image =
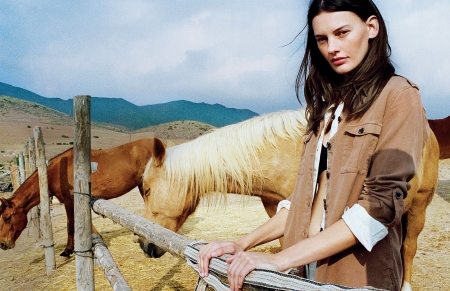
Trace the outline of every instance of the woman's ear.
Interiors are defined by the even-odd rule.
[[[373,39],[374,38],[378,35],[379,31],[379,22],[377,17],[373,15],[367,19],[366,24],[369,30],[369,39]]]

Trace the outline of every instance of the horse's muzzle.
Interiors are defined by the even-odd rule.
[[[0,243],[0,247],[1,249],[6,250],[14,248],[15,244],[15,243],[11,241],[6,241],[8,242],[2,242]]]
[[[139,237],[138,241],[141,248],[146,255],[151,258],[159,258],[163,255],[164,255],[166,251],[143,238]]]

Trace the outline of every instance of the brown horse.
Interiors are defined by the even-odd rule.
[[[154,144],[154,139],[140,139],[114,148],[102,150],[91,150],[92,171],[91,178],[91,192],[93,196],[106,199],[116,198],[128,192],[138,186],[142,195],[142,177],[146,164],[152,156]],[[25,180],[9,199],[0,198],[2,203],[0,207],[0,248],[6,250],[14,247],[16,241],[27,224],[27,213],[33,207],[39,204],[40,200],[38,176],[37,170],[30,177]],[[67,227],[68,237],[65,249],[60,255],[69,256],[73,253],[74,245],[74,212],[73,187],[74,176],[73,169],[73,147],[51,159],[47,168],[49,194],[56,197],[60,202],[64,204],[67,216]],[[96,232],[95,227],[92,232]]]
[[[259,196],[269,216],[274,216],[278,202],[290,196],[293,190],[301,157],[302,139],[305,129],[305,122],[302,111],[286,111],[257,117],[237,124],[222,128],[181,145],[165,149],[161,142],[155,139],[154,157],[150,160],[144,172],[143,181],[144,199],[146,206],[145,217],[176,232],[197,206],[201,198],[211,199],[211,193],[237,193]],[[417,239],[424,226],[426,209],[431,201],[437,185],[439,152],[437,140],[432,132],[423,152],[421,164],[417,174],[411,182],[411,187],[405,200],[406,208],[404,219],[406,226],[406,233],[403,246],[404,268],[404,286],[406,291],[411,281],[412,262],[417,248]],[[165,252],[145,240],[140,239],[141,249],[151,257],[159,257]]]
[[[429,124],[430,127],[435,134],[439,144],[440,154],[440,159],[445,159],[450,158],[450,116],[447,117],[442,119],[428,120]]]

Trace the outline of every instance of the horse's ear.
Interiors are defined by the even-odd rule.
[[[0,197],[0,200],[3,206],[4,205],[7,207],[11,207],[11,202],[8,200],[2,197]]]
[[[167,140],[166,145],[166,147],[170,147],[175,146],[175,143],[171,140]]]
[[[164,143],[163,145],[162,141],[157,138],[155,138],[154,141],[154,159],[157,167],[161,166],[163,164],[165,157],[165,152],[166,154]]]

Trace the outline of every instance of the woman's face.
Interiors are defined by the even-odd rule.
[[[346,75],[354,69],[361,63],[369,49],[369,39],[376,37],[378,33],[378,19],[374,16],[369,17],[366,22],[362,21],[355,13],[347,11],[341,11],[339,12],[322,12],[313,18],[312,22],[312,26],[319,50],[336,73]]]

